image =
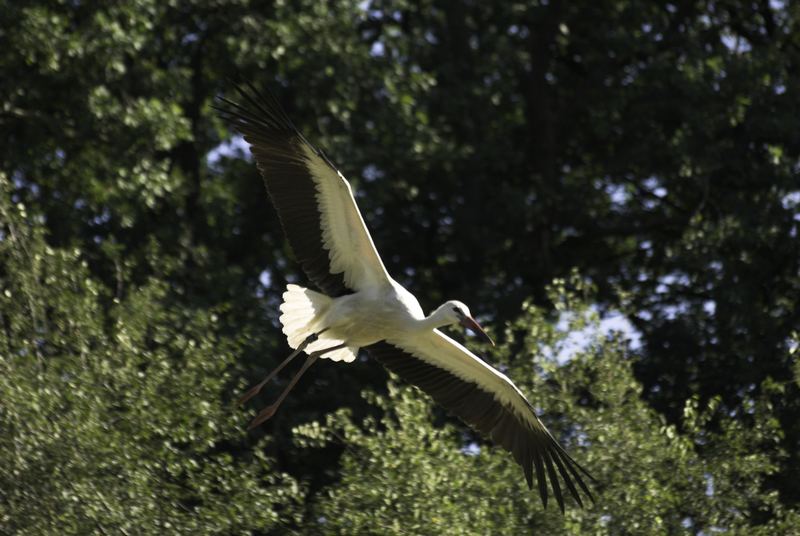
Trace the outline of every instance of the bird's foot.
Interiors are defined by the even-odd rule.
[[[236,401],[236,406],[240,406],[258,394],[261,389],[261,385],[257,385],[254,387],[252,387]]]
[[[261,410],[257,416],[252,420],[248,426],[248,431],[256,427],[268,420],[274,415],[278,407],[277,403],[268,406]]]
[[[242,405],[258,394],[265,384],[263,382],[256,385],[251,388],[243,395],[237,400],[237,405]]]

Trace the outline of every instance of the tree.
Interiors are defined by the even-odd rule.
[[[132,289],[124,299],[111,298],[102,284],[92,277],[80,248],[53,248],[46,243],[40,216],[21,203],[9,203],[9,180],[0,175],[0,267],[0,400],[0,532],[11,534],[224,534],[269,530],[293,521],[302,495],[299,484],[287,475],[274,472],[274,463],[263,454],[264,440],[246,456],[234,455],[243,443],[245,416],[231,410],[228,394],[239,341],[220,336],[215,312],[172,306],[172,291],[164,281],[154,278]],[[169,262],[154,249],[161,263]]]
[[[316,422],[297,428],[298,445],[310,448],[334,441],[344,447],[341,481],[317,498],[312,516],[306,518],[308,532],[328,534],[661,534],[789,534],[800,520],[800,511],[781,508],[777,493],[764,490],[764,483],[779,469],[781,430],[768,396],[779,386],[762,385],[763,397],[747,401],[755,426],[745,427],[732,415],[720,421],[712,432],[707,426],[717,413],[719,397],[704,405],[697,396],[686,400],[679,426],[670,424],[642,400],[642,385],[635,379],[628,342],[618,333],[603,333],[596,314],[579,295],[581,282],[574,288],[557,281],[550,299],[560,305],[564,328],[559,330],[544,311],[529,304],[506,331],[521,336],[520,344],[505,344],[494,352],[537,407],[542,407],[547,425],[568,445],[572,455],[595,472],[597,504],[586,509],[570,508],[564,517],[555,507],[543,512],[536,493],[528,490],[520,469],[507,453],[484,442],[465,443],[465,436],[450,424],[436,425],[435,408],[419,390],[391,382],[388,395],[365,394],[366,398],[382,410],[383,417],[357,420],[345,409],[329,416],[324,423]],[[563,364],[563,351],[575,333],[583,334],[583,348]],[[759,528],[752,525],[752,511],[768,514],[769,520]]]
[[[55,252],[80,252],[73,260],[93,284],[103,337],[112,333],[122,309],[144,289],[170,318],[218,316],[212,328],[190,327],[227,343],[243,370],[232,374],[225,396],[271,367],[286,349],[277,327],[277,307],[286,282],[301,280],[253,166],[209,106],[217,94],[229,94],[232,78],[272,87],[302,131],[337,163],[359,192],[359,202],[389,270],[430,307],[447,298],[460,298],[497,327],[515,320],[525,301],[553,310],[546,285],[576,267],[595,284],[598,311],[623,311],[641,336],[642,346],[632,349],[633,369],[646,402],[683,436],[691,434],[683,417],[687,399],[716,412],[704,425],[714,435],[732,418],[750,435],[760,426],[749,410],[753,400],[771,404],[781,428],[779,457],[771,444],[755,444],[754,451],[780,465],[762,484],[780,495],[772,515],[800,502],[800,413],[796,353],[800,288],[797,169],[798,7],[791,2],[605,0],[589,4],[534,0],[508,3],[414,0],[322,3],[311,0],[263,2],[247,0],[164,2],[134,0],[109,4],[54,1],[0,3],[0,170],[10,183],[4,193],[9,208],[22,203],[44,246]],[[268,437],[267,452],[277,466],[307,487],[310,496],[338,480],[341,445],[302,452],[293,447],[291,429],[341,407],[352,408],[354,423],[380,412],[358,396],[365,386],[382,394],[387,376],[373,364],[362,361],[348,368],[320,362],[270,425],[227,449],[237,461]],[[764,525],[772,516],[754,507],[751,524]],[[711,455],[695,443],[701,460]]]

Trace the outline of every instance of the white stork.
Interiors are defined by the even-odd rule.
[[[236,87],[244,103],[221,99],[226,106],[216,108],[247,140],[297,261],[321,293],[291,284],[284,293],[280,321],[293,353],[268,376],[239,399],[244,404],[301,351],[309,354],[304,364],[275,402],[261,411],[249,425],[254,428],[270,418],[304,372],[320,357],[337,361],[352,362],[361,347],[391,371],[429,394],[435,401],[476,430],[511,452],[522,468],[528,485],[532,489],[534,468],[543,505],[547,506],[547,478],[561,510],[565,507],[558,475],[581,507],[581,498],[575,483],[594,500],[581,475],[592,476],[568,455],[537,417],[531,404],[508,377],[489,365],[438,329],[458,323],[491,342],[463,303],[451,299],[426,316],[414,296],[390,277],[373,243],[346,179],[323,153],[310,144],[293,125],[272,93],[262,95],[251,86],[247,89]]]

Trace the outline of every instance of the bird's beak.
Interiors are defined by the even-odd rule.
[[[462,326],[469,329],[481,339],[490,343],[493,347],[495,344],[491,338],[487,335],[479,324],[472,318],[468,316],[464,316],[461,321]]]

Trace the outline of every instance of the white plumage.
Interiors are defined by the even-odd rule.
[[[323,294],[290,283],[283,295],[283,302],[280,307],[282,313],[280,320],[289,345],[292,349],[296,349],[307,339],[316,333],[322,330],[333,300]],[[329,331],[320,336],[317,340],[307,345],[304,351],[310,353],[332,347],[347,342],[343,337],[336,337]],[[320,355],[321,357],[335,361],[351,362],[355,360],[358,351],[358,347],[349,346]]]
[[[368,232],[347,181],[329,160],[299,133],[271,94],[264,96],[252,89],[239,89],[244,105],[222,99],[228,106],[219,110],[244,136],[249,143],[294,254],[312,283],[323,292],[289,284],[283,298],[280,321],[293,353],[264,380],[241,397],[244,402],[259,392],[261,387],[297,355],[304,351],[309,357],[276,402],[261,411],[251,424],[251,428],[269,419],[305,370],[319,357],[352,363],[361,347],[390,370],[431,395],[442,406],[513,454],[531,487],[535,471],[543,504],[547,506],[548,480],[560,508],[564,509],[561,481],[578,503],[583,504],[576,483],[587,497],[592,497],[581,476],[592,477],[566,453],[536,416],[530,403],[512,381],[437,328],[459,323],[491,342],[463,303],[451,299],[426,317],[415,297],[389,276]]]

